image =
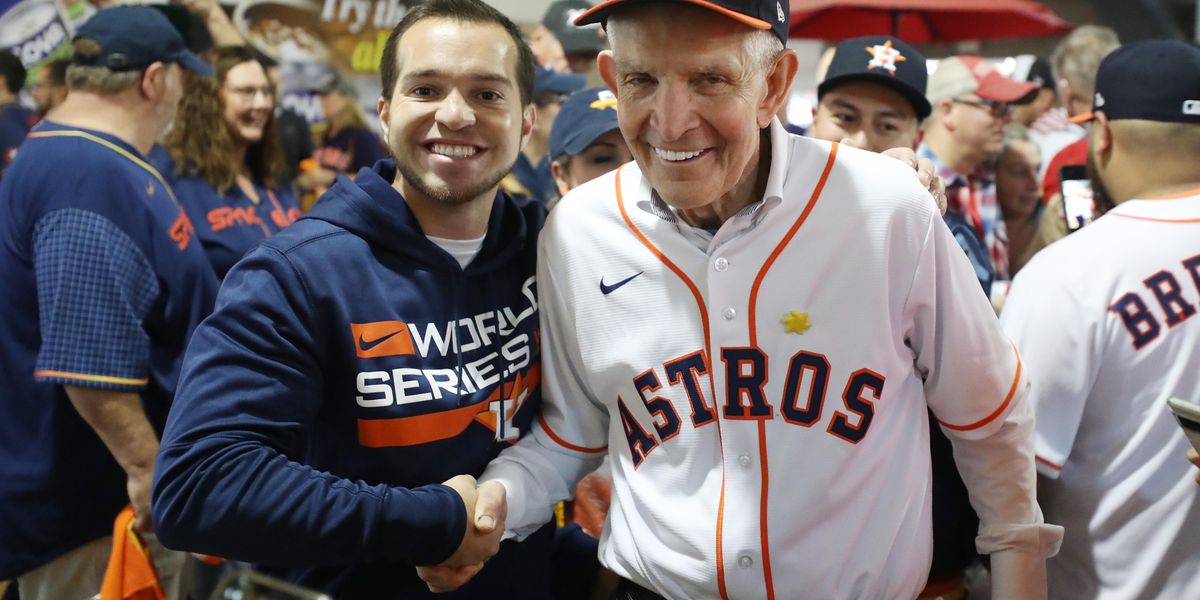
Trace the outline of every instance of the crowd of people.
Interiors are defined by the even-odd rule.
[[[1088,24],[1065,36],[1050,57],[1022,57],[1011,74],[979,55],[930,60],[897,36],[854,37],[834,44],[818,77],[811,127],[801,135],[781,118],[800,63],[787,44],[788,8],[770,1],[555,0],[529,34],[482,0],[429,0],[407,10],[385,41],[376,114],[367,114],[356,86],[332,76],[317,91],[328,125],[314,138],[301,117],[279,106],[279,65],[243,41],[215,1],[183,3],[216,44],[198,52],[159,8],[125,5],[101,9],[77,30],[69,57],[44,63],[31,79],[17,56],[0,51],[0,280],[0,576],[7,599],[209,598],[220,575],[242,569],[339,598],[811,598],[1180,599],[1200,596],[1200,462],[1167,406],[1168,397],[1200,406],[1200,170],[1200,48],[1176,40],[1121,43],[1112,29]]]

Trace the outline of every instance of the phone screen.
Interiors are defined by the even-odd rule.
[[[1065,166],[1060,170],[1064,215],[1068,232],[1073,232],[1092,222],[1095,218],[1097,213],[1091,183],[1083,166]]]

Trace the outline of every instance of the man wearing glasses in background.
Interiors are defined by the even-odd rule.
[[[1008,279],[1007,237],[996,196],[995,177],[986,162],[1002,150],[1005,127],[1012,121],[1012,105],[1033,100],[1037,83],[1014,81],[1003,76],[982,58],[975,56],[955,56],[943,60],[927,84],[927,96],[933,107],[932,115],[926,120],[924,140],[918,150],[918,157],[932,159],[936,174],[945,179],[949,213],[959,214],[970,224],[988,252],[995,280],[1006,286]],[[993,284],[991,292],[994,305],[1003,295],[1003,289]]]

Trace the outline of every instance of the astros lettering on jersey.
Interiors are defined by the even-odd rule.
[[[538,275],[542,314],[544,402],[535,430],[493,462],[483,478],[502,480],[509,492],[508,526],[520,536],[545,520],[552,501],[565,497],[606,451],[613,460],[613,502],[601,541],[601,561],[618,575],[672,598],[788,598],[883,598],[915,597],[924,585],[931,558],[928,405],[955,443],[960,466],[982,519],[979,550],[1053,545],[1057,529],[1043,525],[1034,498],[1031,424],[1020,358],[1004,336],[965,258],[924,190],[901,161],[787,134],[777,120],[770,127],[772,160],[764,199],[727,220],[706,247],[690,239],[701,234],[678,223],[633,162],[571,192],[551,215],[541,236]]]

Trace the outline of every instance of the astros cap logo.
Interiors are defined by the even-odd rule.
[[[883,45],[877,45],[869,47],[865,50],[873,56],[872,60],[868,63],[868,69],[880,68],[888,71],[890,75],[895,75],[896,69],[896,62],[905,61],[908,59],[901,54],[899,50],[893,48],[891,40],[887,40]]]
[[[597,99],[589,104],[590,109],[602,110],[610,108],[617,111],[618,101],[614,94],[608,90],[601,90],[597,95]]]
[[[361,358],[374,358],[399,355],[414,354],[413,342],[406,323],[398,321],[382,321],[358,324],[350,323],[357,356]]]

